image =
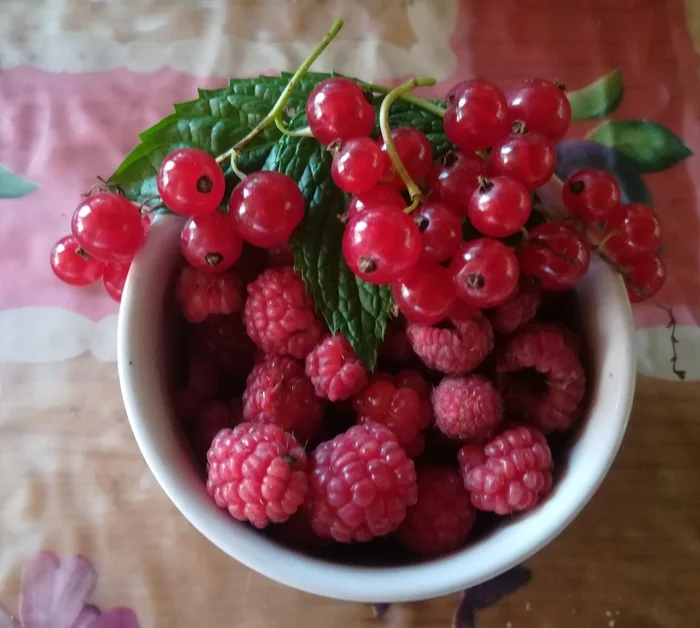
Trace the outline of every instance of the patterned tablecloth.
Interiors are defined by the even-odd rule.
[[[664,220],[668,281],[656,300],[672,309],[677,325],[677,369],[686,371],[686,384],[673,384],[672,351],[668,311],[650,303],[635,307],[640,372],[649,376],[641,393],[653,405],[637,410],[642,427],[632,434],[602,492],[583,515],[589,526],[577,525],[532,562],[466,594],[458,618],[461,626],[589,626],[696,626],[700,612],[685,581],[699,581],[700,534],[696,506],[700,466],[692,446],[700,444],[699,412],[693,408],[700,378],[700,214],[695,196],[700,186],[700,162],[690,155],[700,144],[700,0],[590,0],[581,3],[552,0],[191,0],[0,0],[0,504],[0,628],[22,607],[26,627],[125,626],[216,626],[324,625],[342,616],[348,625],[370,625],[373,609],[315,598],[276,585],[227,558],[190,527],[167,500],[141,459],[126,422],[118,389],[115,360],[116,305],[99,288],[69,289],[54,279],[47,262],[49,248],[66,230],[79,194],[99,175],[108,176],[137,142],[137,133],[171,112],[171,103],[194,98],[198,87],[222,86],[226,77],[295,69],[335,17],[344,17],[347,26],[314,67],[394,84],[408,75],[435,75],[437,95],[455,81],[478,75],[505,86],[530,76],[558,78],[575,90],[606,76],[609,84],[624,85],[619,105],[608,119],[575,121],[559,156],[569,166],[605,163],[616,171],[630,200],[652,200]],[[459,599],[453,596],[430,603],[378,610],[387,626],[447,626]],[[644,548],[664,541],[666,550],[658,560]],[[605,589],[589,584],[598,577],[596,565],[605,566]],[[638,496],[648,507],[617,510]],[[655,589],[644,583],[640,569],[656,582]],[[671,508],[673,521],[658,517]],[[600,556],[591,560],[586,543]]]

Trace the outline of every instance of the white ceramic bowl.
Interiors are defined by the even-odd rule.
[[[589,351],[589,388],[588,411],[574,440],[551,495],[535,510],[509,520],[469,546],[443,558],[402,566],[356,566],[321,560],[292,550],[232,519],[227,512],[218,508],[209,496],[173,419],[165,365],[169,339],[162,329],[171,275],[179,258],[180,219],[173,217],[160,217],[151,228],[147,244],[132,265],[121,306],[118,333],[118,359],[121,388],[128,417],[140,450],[160,485],[181,513],[209,540],[232,557],[260,573],[279,582],[315,594],[352,601],[373,602],[395,602],[425,599],[458,591],[494,577],[528,558],[555,538],[569,524],[589,500],[608,471],[625,432],[634,391],[635,367],[631,311],[622,281],[603,263],[593,263],[587,276],[578,288],[578,308]]]

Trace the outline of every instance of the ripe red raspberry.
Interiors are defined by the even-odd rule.
[[[491,437],[502,418],[502,400],[498,389],[487,379],[477,374],[464,377],[445,377],[433,391],[432,396],[433,408],[437,427],[442,433],[451,438],[474,442],[484,441]]]
[[[311,456],[309,503],[312,527],[319,536],[345,543],[353,541],[363,542],[393,532],[405,518],[407,507],[415,504],[417,499],[416,475],[413,462],[399,445],[394,434],[382,425],[372,423],[350,427],[345,433],[318,446]]]
[[[234,428],[221,430],[212,443],[207,455],[208,463],[207,490],[214,498],[219,507],[226,508],[235,519],[249,522],[258,528],[264,528],[269,522],[278,523],[286,521],[304,501],[308,490],[306,453],[293,437],[278,426],[243,423]]]
[[[494,332],[505,334],[510,334],[523,325],[529,322],[535,317],[541,301],[541,289],[539,281],[531,278],[524,278],[520,283],[512,295],[502,304],[486,312]]]
[[[476,513],[471,503],[469,494],[465,489],[458,472],[449,468],[426,468],[418,471],[418,502],[408,509],[406,518],[396,531],[396,538],[406,549],[427,556],[444,554],[463,546],[475,522]]]
[[[361,361],[356,357],[355,353],[346,338],[340,334],[328,336],[307,355],[305,363],[305,372],[313,384],[316,394],[320,397],[329,399],[331,402],[347,399],[362,389],[366,383],[366,371]]]
[[[450,375],[460,375],[475,369],[493,349],[493,333],[490,323],[478,310],[458,302],[450,315],[446,320],[433,326],[409,324],[407,328],[407,337],[414,351],[428,367]]]
[[[240,277],[234,271],[229,271],[215,274],[199,270],[190,266],[186,266],[181,269],[176,282],[175,295],[182,309],[184,317],[191,323],[199,323],[212,314],[228,314],[240,311],[243,306],[243,287]]]
[[[289,267],[268,269],[248,286],[248,298],[245,305],[244,319],[248,334],[258,347],[268,354],[279,355],[290,355],[302,360],[317,343],[323,333],[324,328],[320,321],[316,318],[311,300],[307,294],[301,278]]]
[[[458,459],[465,488],[470,492],[472,504],[479,510],[490,511],[503,515],[533,508],[551,488],[553,463],[550,450],[545,438],[539,430],[530,426],[518,426],[504,432],[486,445],[468,445],[459,450]]]
[[[567,430],[580,414],[581,404],[586,388],[586,379],[583,367],[573,346],[571,336],[558,325],[531,324],[517,331],[510,340],[496,363],[497,379],[507,408],[521,420],[532,422],[546,434],[555,431]]]
[[[248,336],[242,321],[238,315],[210,315],[202,322],[190,327],[190,352],[194,354],[200,354],[208,358],[217,368],[221,376],[239,379],[245,379],[252,368],[255,346]]]
[[[385,332],[384,338],[380,346],[379,353],[380,359],[399,364],[403,364],[407,362],[415,355],[406,336],[405,326],[401,323],[397,322],[393,322],[388,325]]]
[[[198,461],[206,461],[207,453],[215,437],[222,429],[231,428],[243,421],[241,398],[234,398],[228,401],[217,400],[201,403],[198,408],[193,420],[189,421],[186,427],[195,456]]]
[[[317,431],[321,424],[323,415],[323,402],[315,395],[313,384],[306,376],[302,364],[292,358],[284,356],[275,356],[255,366],[248,377],[243,395],[243,412],[246,421],[258,423],[274,424],[293,434],[303,444]]]

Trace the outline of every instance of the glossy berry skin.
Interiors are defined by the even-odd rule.
[[[201,216],[216,211],[223,199],[225,188],[225,181],[223,171],[212,156],[203,151],[192,148],[184,148],[175,151],[166,156],[160,167],[156,179],[158,191],[165,205],[175,213],[185,216]]]
[[[555,144],[564,137],[571,121],[571,108],[565,93],[561,87],[552,82],[540,79],[528,79],[517,84],[506,92],[509,114],[509,122],[520,121],[524,122],[530,131],[541,133],[548,137]]]
[[[398,190],[386,184],[379,184],[366,191],[359,193],[352,197],[348,205],[347,212],[347,218],[349,219],[353,217],[355,213],[368,209],[375,209],[384,206],[392,207],[400,211],[408,204]]]
[[[121,301],[124,287],[130,267],[131,263],[123,264],[106,264],[102,277],[105,290],[110,297],[117,302]]]
[[[504,302],[516,288],[519,275],[518,261],[514,252],[500,241],[489,238],[482,238],[466,242],[453,258],[449,267],[457,293],[458,298],[470,306],[482,309],[497,306]]]
[[[76,209],[71,224],[73,235],[81,248],[97,260],[108,263],[115,262],[127,262],[132,259],[143,243],[145,236],[144,226],[138,208],[123,196],[112,192],[102,192],[86,198]]]
[[[537,189],[549,181],[554,173],[556,165],[556,153],[554,145],[545,135],[535,132],[513,133],[493,146],[489,156],[489,168],[492,176],[498,175],[511,177],[519,181],[530,191]]]
[[[244,241],[261,248],[274,248],[286,244],[292,232],[303,218],[305,206],[304,198],[296,183],[289,176],[273,171],[261,171],[249,175],[234,189],[229,202],[229,213]]]
[[[421,234],[423,246],[420,260],[439,262],[447,260],[458,250],[462,240],[462,227],[460,218],[452,209],[443,203],[427,200],[414,215],[414,219]]]
[[[632,303],[641,302],[655,295],[662,287],[666,278],[666,267],[662,257],[655,252],[650,252],[639,255],[627,254],[619,256],[617,262],[623,270],[623,277],[625,281],[629,298]]]
[[[427,175],[432,163],[432,145],[425,134],[411,127],[398,127],[391,130],[391,135],[400,159],[409,175],[415,181],[420,181]],[[385,158],[386,170],[381,180],[398,189],[405,189],[406,185],[394,169],[384,143],[382,140],[380,146]]]
[[[662,232],[661,220],[653,209],[641,203],[631,203],[620,207],[612,215],[606,225],[605,230],[606,234],[616,233],[609,238],[603,247],[617,257],[625,252],[633,254],[640,254],[656,250],[661,242]]]
[[[521,248],[518,254],[521,272],[524,277],[536,277],[542,284],[542,289],[546,291],[563,291],[574,287],[583,277],[587,271],[590,261],[590,253],[587,245],[576,230],[568,225],[557,223],[543,223],[530,231],[528,240]]]
[[[90,257],[80,246],[73,236],[65,236],[56,243],[51,251],[50,258],[50,265],[55,275],[63,282],[75,286],[84,286],[92,284],[101,276],[105,268],[104,264]]]
[[[475,154],[457,151],[447,153],[443,158],[433,164],[426,178],[426,185],[429,191],[430,199],[442,202],[449,206],[462,215],[466,215],[467,207],[473,191],[478,188],[478,177],[487,175],[487,163]]]
[[[472,152],[489,148],[507,134],[509,129],[508,108],[505,96],[496,86],[482,80],[468,80],[453,88],[453,97],[447,108],[443,123],[445,132],[449,140],[462,150]]]
[[[587,168],[572,173],[563,184],[562,193],[562,202],[568,210],[585,221],[592,223],[604,222],[608,220],[620,205],[621,193],[620,187],[615,177],[600,168]]]
[[[185,223],[181,235],[181,251],[187,262],[197,269],[210,272],[220,272],[232,267],[241,255],[243,243],[234,223],[228,214],[217,211],[212,214],[191,218]]]
[[[348,193],[355,194],[367,191],[376,186],[386,167],[386,158],[377,143],[367,137],[353,139],[343,142],[334,155],[331,170],[332,179],[338,187]]]
[[[490,179],[481,179],[481,183],[470,199],[467,215],[474,228],[484,235],[496,238],[503,238],[515,233],[523,227],[530,215],[532,204],[530,196],[526,188],[518,180],[505,176],[497,176]]]
[[[420,261],[413,269],[392,285],[392,296],[400,311],[409,322],[426,325],[432,325],[444,319],[450,311],[456,299],[456,295],[450,272],[435,262],[430,261]]]
[[[355,83],[347,78],[335,77],[324,80],[314,87],[309,96],[306,107],[307,122],[315,138],[322,144],[327,145],[338,139],[344,141],[359,137],[368,137],[372,130],[375,122],[375,114],[374,107],[367,99],[362,89]]]
[[[387,208],[362,211],[347,222],[343,238],[343,253],[346,261],[352,272],[369,283],[381,285],[393,283],[416,264],[421,254],[421,243],[419,230],[413,219],[403,212]]]

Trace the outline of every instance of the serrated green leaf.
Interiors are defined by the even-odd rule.
[[[571,106],[573,121],[601,118],[615,111],[620,104],[624,94],[624,87],[622,74],[618,68],[579,90],[566,93]]]
[[[9,199],[20,198],[29,194],[37,189],[36,184],[20,176],[13,173],[0,164],[0,199]]]
[[[624,154],[635,163],[641,173],[650,173],[664,170],[693,154],[692,150],[678,137],[674,133],[664,126],[649,120],[609,120],[600,124],[588,134],[588,139],[603,145],[611,147],[616,149]]]

